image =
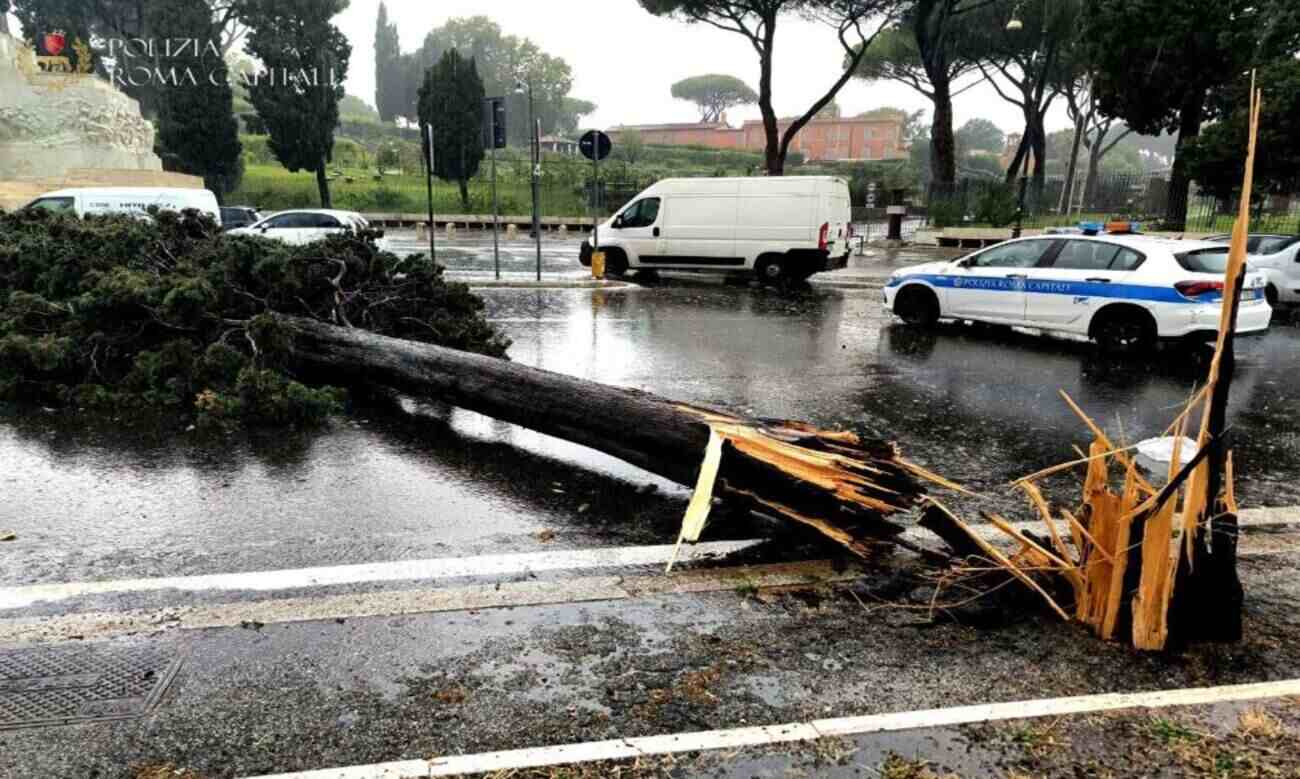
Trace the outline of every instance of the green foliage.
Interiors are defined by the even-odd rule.
[[[233,114],[232,93],[226,64],[217,51],[205,45],[183,47],[171,57],[163,57],[157,66],[160,71],[175,75],[176,81],[166,81],[158,87],[158,128],[156,148],[165,169],[201,176],[206,187],[221,198],[238,187],[243,169],[237,122]],[[161,36],[167,39],[209,41],[219,37],[212,21],[212,8],[203,0],[168,0],[147,5],[151,23]]]
[[[345,401],[344,393],[296,370],[292,341],[277,314],[341,321],[387,335],[497,356],[503,356],[508,343],[482,316],[483,303],[463,285],[444,281],[441,267],[417,257],[402,259],[376,250],[372,235],[340,235],[308,246],[294,246],[253,237],[232,237],[220,232],[207,216],[162,212],[151,222],[125,217],[94,217],[83,220],[42,211],[0,214],[0,397],[90,407],[171,407],[193,410],[205,423],[241,420],[251,424],[304,424],[339,412]]]
[[[975,221],[979,223],[986,223],[996,227],[1003,227],[1014,221],[1017,210],[1017,193],[1014,186],[999,183],[984,190],[976,202],[975,211]]]
[[[964,203],[961,198],[936,198],[929,203],[928,214],[931,225],[937,228],[942,228],[959,225],[965,220]]]
[[[534,116],[541,120],[543,134],[570,134],[576,131],[580,118],[595,111],[595,104],[570,97],[573,81],[571,67],[561,58],[549,55],[529,39],[504,34],[500,26],[488,16],[454,17],[428,33],[419,49],[408,54],[395,56],[397,41],[396,27],[390,24],[391,31],[376,37],[378,98],[384,101],[379,113],[386,119],[399,115],[415,121],[418,117],[418,94],[428,63],[437,63],[446,52],[456,50],[465,58],[475,60],[487,95],[505,97],[507,101],[507,135],[511,145],[526,145],[530,136],[528,96],[517,92],[516,81],[532,86]]]
[[[363,100],[357,96],[345,94],[339,104],[340,120],[348,120],[363,123],[378,123],[380,119],[378,112]]]
[[[434,67],[428,70],[419,93],[419,113],[421,129],[432,126],[434,139],[433,171],[440,179],[459,182],[464,210],[469,210],[468,180],[476,175],[484,155],[482,136],[483,107],[485,92],[474,59],[464,60],[455,48],[444,54]]]
[[[956,132],[956,137],[958,148],[961,152],[976,151],[984,151],[1000,154],[1005,146],[1005,136],[1002,130],[995,124],[989,120],[981,118],[972,118],[963,124]]]
[[[246,46],[250,54],[260,59],[270,76],[250,85],[249,98],[270,135],[269,149],[289,171],[307,170],[316,171],[321,207],[331,207],[330,196],[324,170],[332,158],[335,129],[339,121],[339,102],[344,95],[343,85],[352,48],[344,34],[329,21],[346,7],[348,0],[248,0],[241,6],[243,19],[251,29]]]
[[[701,122],[716,122],[721,121],[722,114],[733,106],[757,103],[758,94],[738,77],[722,74],[705,74],[684,79],[673,84],[671,88],[671,95],[675,98],[695,103],[700,112]]]
[[[1264,92],[1254,173],[1254,185],[1256,193],[1293,194],[1300,191],[1300,61],[1285,58],[1258,71],[1256,87]],[[1216,197],[1227,200],[1240,190],[1248,130],[1249,79],[1244,76],[1215,95],[1212,104],[1219,121],[1207,128],[1186,150],[1189,175],[1205,190]]]
[[[386,4],[381,0],[378,10],[374,43],[375,75],[375,104],[380,121],[391,124],[397,116],[404,114],[404,95],[401,81],[404,71],[402,66],[399,35],[395,24],[389,22]]]

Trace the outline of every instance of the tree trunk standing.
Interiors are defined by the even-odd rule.
[[[949,193],[955,188],[956,178],[956,153],[955,136],[953,128],[953,110],[950,86],[945,77],[932,80],[934,115],[931,128],[931,169],[933,184],[938,192]]]
[[[1089,149],[1089,161],[1084,193],[1084,200],[1088,208],[1095,208],[1100,171],[1101,153],[1102,146],[1097,140],[1093,140]]]
[[[1046,135],[1043,123],[1043,117],[1035,113],[1034,124],[1031,142],[1031,147],[1034,157],[1031,191],[1034,207],[1040,205],[1045,187],[1046,175],[1047,154]]]
[[[1028,131],[1021,138],[1015,154],[1006,172],[1005,181],[1006,185],[1013,185],[1020,174],[1025,155],[1029,153]]]
[[[468,180],[463,178],[458,181],[463,212],[467,214],[470,213],[470,204],[468,186]]]
[[[327,162],[322,158],[316,170],[316,175],[320,200],[322,209],[332,209],[332,203],[326,171]]]
[[[765,155],[768,176],[783,176],[784,162],[775,111],[772,105],[772,71],[775,22],[774,18],[764,20],[764,41],[758,44],[760,61],[759,104],[765,134]]]
[[[1186,172],[1186,160],[1183,152],[1189,142],[1198,136],[1204,117],[1204,105],[1206,94],[1205,90],[1198,90],[1191,94],[1180,109],[1179,120],[1179,135],[1175,149],[1175,156],[1169,184],[1164,227],[1169,230],[1186,230],[1186,224],[1190,186],[1190,180]]]
[[[1073,190],[1078,168],[1077,164],[1080,154],[1080,149],[1087,121],[1081,112],[1077,117],[1075,123],[1070,157],[1063,186],[1061,199],[1057,211],[1062,214],[1068,214],[1071,208]]]

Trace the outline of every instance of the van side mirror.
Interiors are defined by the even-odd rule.
[[[616,229],[620,229],[624,226],[624,222],[622,214],[618,214],[615,218],[611,226]]]

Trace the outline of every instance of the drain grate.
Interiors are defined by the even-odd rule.
[[[178,671],[182,659],[164,647],[116,647],[105,645],[64,646],[0,652],[0,731],[90,721],[116,720],[144,716],[157,703]]]

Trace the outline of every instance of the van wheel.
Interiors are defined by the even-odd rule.
[[[1266,300],[1271,307],[1277,307],[1279,302],[1279,294],[1277,289],[1272,283],[1266,286],[1265,294]]]
[[[1129,355],[1143,353],[1153,348],[1156,341],[1156,333],[1154,325],[1149,316],[1145,316],[1134,311],[1116,311],[1105,315],[1093,327],[1092,336],[1104,353]]]
[[[934,293],[927,288],[919,286],[909,286],[899,292],[894,304],[894,313],[902,319],[906,324],[923,327],[931,327],[938,321],[940,314],[939,303]]]
[[[629,266],[627,258],[621,249],[604,249],[606,255],[605,264],[605,269],[606,275],[619,276],[623,276],[628,272]]]
[[[765,284],[779,284],[788,277],[785,258],[773,254],[760,258],[755,267],[755,274],[759,281]]]

